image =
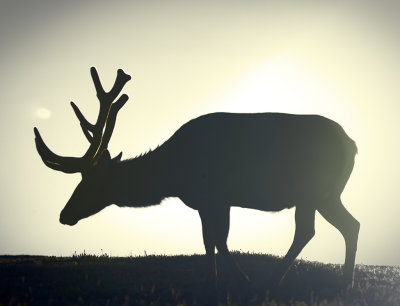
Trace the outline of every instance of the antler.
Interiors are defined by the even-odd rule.
[[[96,164],[102,153],[106,150],[115,125],[117,113],[127,101],[129,97],[125,94],[121,95],[116,102],[112,103],[117,97],[126,83],[132,78],[121,69],[118,70],[116,79],[112,88],[109,92],[105,92],[101,83],[95,67],[91,67],[91,74],[96,90],[98,99],[100,103],[100,109],[95,125],[91,124],[83,115],[77,106],[71,101],[71,105],[80,123],[83,132],[90,144],[89,148],[81,158],[73,157],[62,157],[52,152],[45,144],[37,128],[33,128],[36,136],[35,141],[38,152],[45,164],[50,168],[68,173],[82,172],[89,167]]]

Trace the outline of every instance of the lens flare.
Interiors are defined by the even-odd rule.
[[[38,118],[42,119],[46,119],[50,118],[51,114],[51,111],[45,108],[40,108],[36,110],[35,114]]]

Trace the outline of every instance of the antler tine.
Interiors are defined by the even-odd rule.
[[[101,155],[104,150],[106,150],[114,129],[117,115],[119,110],[123,107],[128,100],[129,99],[128,95],[124,94],[116,101],[116,102],[112,104],[109,113],[105,129],[100,146],[99,147],[95,157],[94,156],[94,160],[95,164],[97,162],[97,158]]]
[[[79,109],[74,102],[70,101],[72,102],[70,103],[77,117],[80,122],[80,125],[84,134],[90,143],[91,143],[93,138],[89,131],[93,133],[94,127],[94,125],[93,125],[89,122],[87,120],[80,111]]]
[[[132,78],[121,69],[118,70],[116,79],[114,84],[112,88],[109,92],[105,92],[99,78],[96,68],[92,66],[91,70],[91,74],[96,90],[97,94],[100,104],[100,108],[98,116],[96,123],[91,131],[93,135],[90,141],[91,145],[83,157],[83,159],[87,160],[91,160],[95,158],[98,153],[100,148],[105,149],[107,146],[108,141],[103,145],[103,130],[106,125],[110,112],[112,108],[113,102],[118,95],[121,91],[124,85]],[[113,127],[110,131],[110,138],[112,131]],[[127,100],[127,99],[121,104],[123,105]],[[123,97],[122,95],[118,101]],[[121,99],[123,100],[126,98]]]
[[[52,169],[63,172],[68,173],[73,173],[80,172],[82,168],[82,163],[80,158],[70,157],[63,157],[58,155],[54,153],[47,147],[42,138],[37,128],[35,126],[34,130],[35,136],[35,142],[37,150],[39,154],[45,165]]]
[[[122,89],[125,85],[131,78],[131,76],[125,73],[122,69],[118,69],[117,74],[117,76],[114,84],[112,88],[109,92],[105,92],[99,78],[97,71],[95,67],[91,67],[91,75],[96,89],[97,95],[98,98],[101,103],[104,101],[109,101],[107,102],[112,103],[121,91]]]

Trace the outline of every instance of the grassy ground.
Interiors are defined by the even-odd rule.
[[[340,267],[336,265],[327,265],[313,262],[295,261],[282,286],[274,286],[268,280],[269,273],[277,264],[279,259],[268,255],[238,253],[234,256],[253,281],[249,284],[243,284],[233,277],[224,266],[223,262],[219,262],[219,278],[218,289],[216,293],[204,286],[206,259],[202,255],[182,256],[110,257],[106,255],[96,256],[83,254],[69,257],[15,256],[0,256],[0,305],[163,305],[209,305],[213,303],[223,305],[400,305],[400,267],[372,266],[356,266],[354,290],[343,289],[340,284]]]

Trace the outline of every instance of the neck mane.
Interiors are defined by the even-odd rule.
[[[173,188],[172,184],[174,180],[171,177],[173,170],[170,163],[166,159],[161,146],[154,150],[135,158],[122,161],[113,166],[110,176],[111,182],[112,203],[122,207],[124,206],[133,207],[142,207],[160,204],[164,198],[174,196]]]

